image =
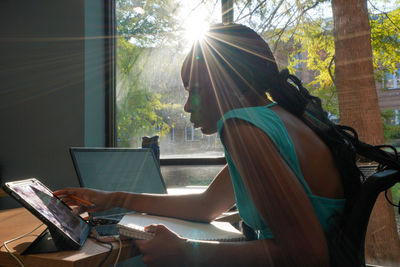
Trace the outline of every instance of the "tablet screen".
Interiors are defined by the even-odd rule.
[[[59,199],[53,195],[49,189],[35,179],[30,179],[22,181],[7,183],[7,186],[16,193],[19,197],[40,214],[48,221],[77,243],[82,244],[87,235],[89,225],[78,216],[74,214],[70,208]]]

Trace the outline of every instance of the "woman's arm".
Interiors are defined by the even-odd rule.
[[[173,217],[192,220],[209,222],[234,205],[235,201],[233,189],[227,166],[225,166],[219,174],[214,179],[206,191],[200,194],[175,195],[159,194],[138,194],[126,192],[108,192],[82,188],[68,188],[54,192],[57,196],[65,196],[64,201],[70,205],[82,205],[77,201],[68,197],[68,195],[73,195],[91,202],[96,205],[96,209],[87,210],[92,211],[109,209],[115,207],[121,207],[140,212],[145,212],[150,214]]]
[[[289,266],[296,266],[290,260],[290,258],[286,257],[274,240],[264,240],[241,242],[213,242],[189,240],[182,239],[162,225],[153,225],[145,228],[147,231],[155,233],[155,237],[150,240],[137,240],[134,242],[143,255],[142,260],[148,266],[247,266],[278,266],[282,267]]]
[[[209,222],[217,217],[223,212],[232,207],[235,202],[233,190],[227,166],[225,166],[212,182],[205,192],[198,194],[176,195],[139,194],[135,194],[124,192],[115,192],[112,197],[115,206],[126,208],[140,212],[144,212],[157,215],[166,216],[192,220]]]

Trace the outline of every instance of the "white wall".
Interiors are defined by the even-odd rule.
[[[78,184],[68,150],[69,146],[83,146],[88,143],[95,146],[104,146],[104,82],[101,78],[104,72],[102,64],[103,54],[95,55],[96,49],[85,62],[85,8],[83,0],[37,0],[33,1],[23,0],[0,0],[0,165],[1,171],[0,182],[32,177],[37,177],[52,189],[56,189],[66,186],[77,186]],[[7,198],[0,198],[0,208],[14,206],[14,201]],[[91,24],[93,28],[99,22],[98,29],[102,27],[102,17],[97,14]],[[88,109],[97,107],[95,113],[88,113],[85,123],[85,100]],[[98,48],[102,45],[98,41],[89,45]],[[85,73],[88,78],[85,94]],[[85,71],[85,66],[91,69]],[[96,63],[90,60],[97,59]]]

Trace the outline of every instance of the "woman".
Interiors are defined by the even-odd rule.
[[[253,30],[241,25],[213,25],[204,39],[195,44],[184,62],[182,69],[182,80],[189,95],[184,109],[191,114],[191,122],[205,134],[219,133],[224,146],[227,164],[203,194],[177,196],[138,194],[122,192],[106,192],[87,189],[66,189],[58,191],[57,196],[73,194],[94,203],[98,209],[106,209],[116,206],[153,214],[209,222],[231,207],[236,202],[241,218],[258,233],[258,240],[234,243],[200,242],[182,239],[161,225],[148,226],[147,230],[155,233],[155,238],[147,241],[135,241],[143,256],[143,261],[150,265],[179,265],[254,266],[258,265],[275,266],[329,266],[329,255],[325,233],[331,230],[333,215],[342,213],[344,204],[341,180],[330,151],[314,132],[294,115],[300,110],[296,105],[288,105],[284,108],[268,99],[266,92],[280,103],[286,90],[294,89],[279,73],[273,56],[267,44]],[[72,199],[65,198],[69,205],[81,205]]]

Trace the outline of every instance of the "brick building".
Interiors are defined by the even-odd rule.
[[[388,74],[384,76],[384,81],[376,84],[379,105],[382,110],[389,109],[394,110],[395,116],[393,119],[392,123],[398,125],[400,124],[400,67],[395,74]]]

